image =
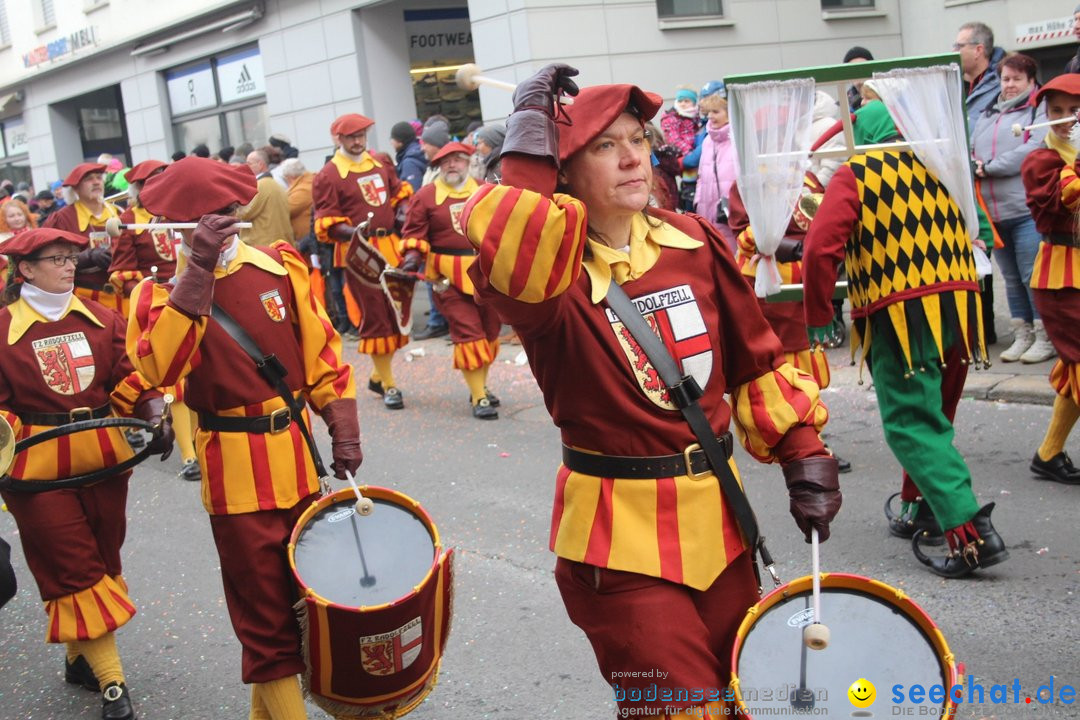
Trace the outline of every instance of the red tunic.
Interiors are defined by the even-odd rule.
[[[77,207],[82,205],[78,202],[66,206],[48,216],[43,223],[44,227],[55,228],[80,234],[90,239],[90,246],[107,245],[112,246],[112,240],[105,230],[105,219],[119,216],[118,210],[112,205],[106,205],[106,209],[101,218],[95,219],[86,210],[87,220],[85,226],[81,223]],[[95,267],[77,271],[75,280],[76,292],[80,297],[91,299],[115,310],[120,308],[119,298],[114,294],[103,290],[109,283],[109,272]]]

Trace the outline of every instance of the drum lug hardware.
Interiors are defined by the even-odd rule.
[[[765,566],[765,569],[768,571],[772,578],[774,583],[774,587],[778,587],[782,584],[779,576],[775,569],[775,564],[770,564]]]

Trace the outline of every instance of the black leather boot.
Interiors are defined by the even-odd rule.
[[[129,691],[124,683],[110,683],[102,692],[103,705],[102,710],[102,720],[135,720],[136,716],[130,698]]]
[[[921,543],[925,545],[939,546],[945,543],[944,535],[932,512],[924,499],[918,498],[913,513],[910,509],[907,513],[896,513],[892,508],[892,503],[901,493],[894,493],[887,498],[884,511],[889,523],[889,531],[892,536],[908,539],[917,534],[922,533]]]
[[[95,692],[100,692],[100,688],[99,683],[92,669],[86,659],[80,654],[73,662],[69,661],[65,658],[65,682],[74,685],[78,685],[88,690]]]
[[[1009,554],[1000,536],[994,528],[989,517],[996,504],[992,502],[980,509],[968,524],[947,531],[956,539],[956,547],[943,557],[931,558],[922,553],[920,546],[920,533],[912,537],[913,551],[917,559],[937,575],[948,578],[960,578],[972,574],[975,569],[990,567],[1006,560]],[[974,533],[969,532],[974,527]]]

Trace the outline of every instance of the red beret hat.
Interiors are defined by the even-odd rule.
[[[350,113],[338,117],[332,124],[330,129],[332,135],[351,135],[366,129],[374,124],[373,120],[357,113]]]
[[[22,258],[32,254],[41,248],[54,242],[64,242],[72,244],[81,249],[86,247],[89,242],[87,237],[77,233],[53,228],[36,228],[14,235],[0,245],[0,254],[15,256]]]
[[[71,170],[69,174],[63,181],[63,185],[73,187],[77,185],[83,180],[86,175],[93,173],[105,173],[107,169],[106,164],[96,163],[81,163]]]
[[[1080,73],[1066,73],[1053,78],[1041,87],[1033,99],[1031,105],[1038,105],[1046,96],[1050,92],[1056,91],[1071,95],[1080,96]]]
[[[435,154],[430,162],[432,166],[436,165],[443,159],[451,154],[460,153],[467,155],[471,155],[475,152],[475,148],[460,142],[450,142],[445,145]]]
[[[662,97],[629,84],[615,84],[582,88],[572,104],[563,106],[571,124],[559,123],[559,162],[564,162],[607,129],[628,108],[644,123],[653,118],[662,105]]]
[[[247,165],[231,165],[200,157],[188,156],[171,164],[163,171],[149,178],[145,183],[139,197],[141,205],[150,212],[177,222],[199,221],[204,215],[226,208],[234,203],[247,204],[254,198],[258,189],[256,178]]]
[[[124,173],[124,179],[129,183],[142,182],[146,180],[157,171],[167,167],[167,163],[158,160],[150,159],[137,164],[133,167]]]

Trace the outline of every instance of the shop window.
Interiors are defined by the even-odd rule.
[[[256,147],[266,144],[269,135],[264,80],[260,55],[257,47],[251,46],[172,69],[165,73],[177,148],[189,153],[196,145],[205,144],[213,154],[223,147],[250,143]]]
[[[14,183],[25,182],[32,182],[28,151],[28,142],[26,128],[20,117],[0,122],[0,180],[10,180]]]
[[[821,0],[822,11],[837,10],[852,10],[875,9],[875,0]]]
[[[657,10],[659,19],[675,19],[697,17],[723,16],[723,0],[657,0]]]
[[[410,73],[418,117],[425,121],[433,115],[441,115],[447,119],[452,136],[461,137],[470,123],[482,120],[478,91],[467,91],[458,87],[455,80],[456,71],[462,64],[473,62],[473,52],[471,26],[467,7],[403,11],[404,15],[410,59]]]
[[[35,32],[39,34],[56,27],[56,20],[54,4],[54,0],[37,0],[32,4],[35,24]]]

